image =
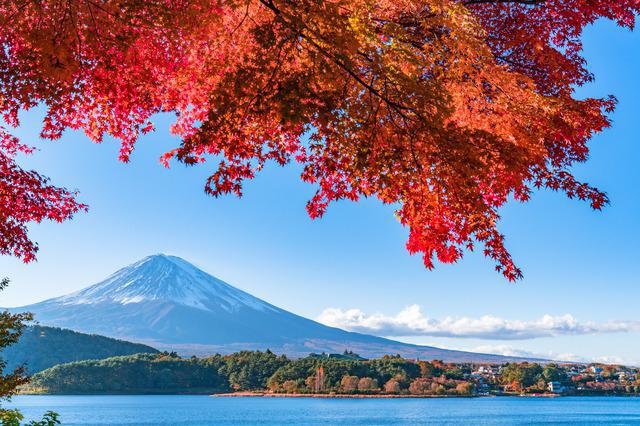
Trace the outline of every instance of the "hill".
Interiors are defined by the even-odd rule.
[[[18,343],[5,349],[0,356],[7,361],[7,369],[12,369],[25,363],[28,373],[32,374],[44,370],[57,364],[93,359],[99,359],[122,355],[130,355],[140,353],[158,353],[156,349],[146,345],[95,335],[81,333],[65,329],[42,326],[31,326],[26,328]]]
[[[149,344],[159,349],[199,355],[236,352],[241,350],[268,349],[294,357],[303,357],[312,352],[342,353],[346,350],[352,350],[368,358],[380,357],[389,354],[399,354],[408,358],[439,359],[451,362],[476,362],[497,363],[518,360],[514,357],[446,350],[428,346],[412,345],[374,336],[350,332],[327,326],[281,309],[230,285],[208,274],[182,259],[174,256],[154,255],[143,259],[114,273],[104,281],[74,293],[12,310],[33,312],[39,323]]]
[[[217,373],[220,366],[219,357],[209,359],[183,359],[171,354],[138,354],[129,356],[112,357],[100,360],[89,360],[57,365],[34,375],[26,390],[46,393],[59,394],[169,394],[191,393],[206,394],[229,390],[226,378]]]
[[[338,391],[345,376],[357,375],[371,378],[382,384],[395,377],[405,390],[410,382],[419,377],[422,371],[431,371],[420,366],[434,366],[425,362],[417,362],[394,357],[372,360],[364,360],[359,357],[320,356],[316,355],[294,360],[266,351],[244,351],[233,354],[212,356],[205,358],[181,358],[174,353],[151,354],[140,354],[97,360],[90,360],[58,365],[34,375],[26,391],[55,394],[137,394],[216,393],[233,391],[263,391],[268,388],[281,389],[284,382],[296,382],[301,389],[306,382],[311,385],[310,392],[315,386],[308,380],[316,375],[320,366],[323,373],[322,391]],[[456,365],[446,365],[453,371],[460,373]],[[442,368],[437,374],[447,374]]]

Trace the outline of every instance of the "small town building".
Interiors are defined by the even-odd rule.
[[[551,393],[558,394],[564,393],[566,390],[565,386],[561,383],[557,381],[552,381],[548,383],[548,389]]]

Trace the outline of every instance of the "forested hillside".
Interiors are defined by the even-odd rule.
[[[91,359],[101,359],[116,356],[130,355],[138,353],[158,353],[156,349],[149,346],[92,334],[86,334],[59,328],[40,326],[32,326],[25,329],[23,334],[18,343],[7,348],[0,354],[7,362],[7,369],[12,369],[20,365],[25,364],[30,374],[36,373],[58,364]]]
[[[213,393],[234,390],[252,390],[263,389],[274,372],[289,361],[284,357],[276,355],[269,351],[263,352],[253,352],[246,351],[224,356],[218,355],[206,358],[180,358],[176,353],[143,354],[69,363],[55,366],[35,375],[30,386],[30,390],[66,394],[137,393]]]
[[[412,380],[420,376],[420,366],[414,362],[396,357],[389,357],[370,361],[314,355],[298,360],[291,360],[268,351],[244,351],[229,355],[216,355],[205,358],[181,358],[174,353],[150,354],[138,354],[131,356],[115,357],[102,360],[90,360],[58,365],[37,374],[33,378],[30,391],[65,394],[136,393],[210,393],[232,391],[284,390],[283,386],[291,389],[294,381],[299,389],[304,389],[306,380],[315,376],[319,367],[323,368],[322,390],[340,389],[343,378],[354,376],[370,378],[377,383],[384,383],[394,377],[407,387]]]

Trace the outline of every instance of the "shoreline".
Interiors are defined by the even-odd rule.
[[[240,397],[238,398],[247,397],[284,398],[313,398],[336,399],[382,399],[423,398],[464,398],[493,397],[496,395],[425,395],[403,394],[349,394],[327,393],[320,394],[306,393],[282,393],[260,392],[230,392],[232,393],[211,394],[212,397]]]
[[[640,395],[620,394],[593,394],[589,395],[581,394],[485,394],[463,395],[430,395],[408,394],[349,394],[327,393],[322,394],[300,393],[288,393],[252,392],[245,391],[241,392],[214,393],[202,392],[149,393],[147,392],[115,393],[51,393],[19,392],[14,396],[201,396],[231,398],[310,398],[335,399],[406,399],[410,398],[417,399],[457,398],[461,399],[480,398],[552,398],[583,397],[588,398],[597,397],[620,398],[640,398]]]
[[[310,398],[333,399],[409,399],[407,398],[420,399],[455,398],[463,399],[476,398],[493,398],[497,397],[520,398],[555,398],[578,397],[640,397],[636,395],[618,395],[614,394],[588,395],[566,394],[540,393],[542,394],[515,394],[511,393],[493,394],[451,395],[432,395],[410,394],[351,394],[329,393],[316,394],[314,393],[283,393],[242,391],[240,392],[233,392],[213,394],[208,395],[211,397],[234,398]]]

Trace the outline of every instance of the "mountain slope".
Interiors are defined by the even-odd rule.
[[[71,294],[12,310],[33,312],[39,323],[151,344],[156,348],[175,350],[185,354],[228,353],[244,349],[269,349],[292,356],[304,356],[311,352],[340,352],[348,348],[369,358],[398,353],[404,356],[462,362],[467,361],[504,362],[509,359],[495,355],[476,354],[401,343],[378,337],[349,332],[326,326],[283,310],[236,288],[204,272],[178,257],[154,254],[118,271],[100,283]]]
[[[25,365],[29,374],[39,372],[57,364],[86,360],[99,359],[116,356],[131,355],[141,353],[158,353],[156,349],[146,345],[119,340],[101,336],[80,333],[70,330],[41,326],[26,327],[18,343],[4,349],[0,355],[7,363],[7,372],[21,365]]]

